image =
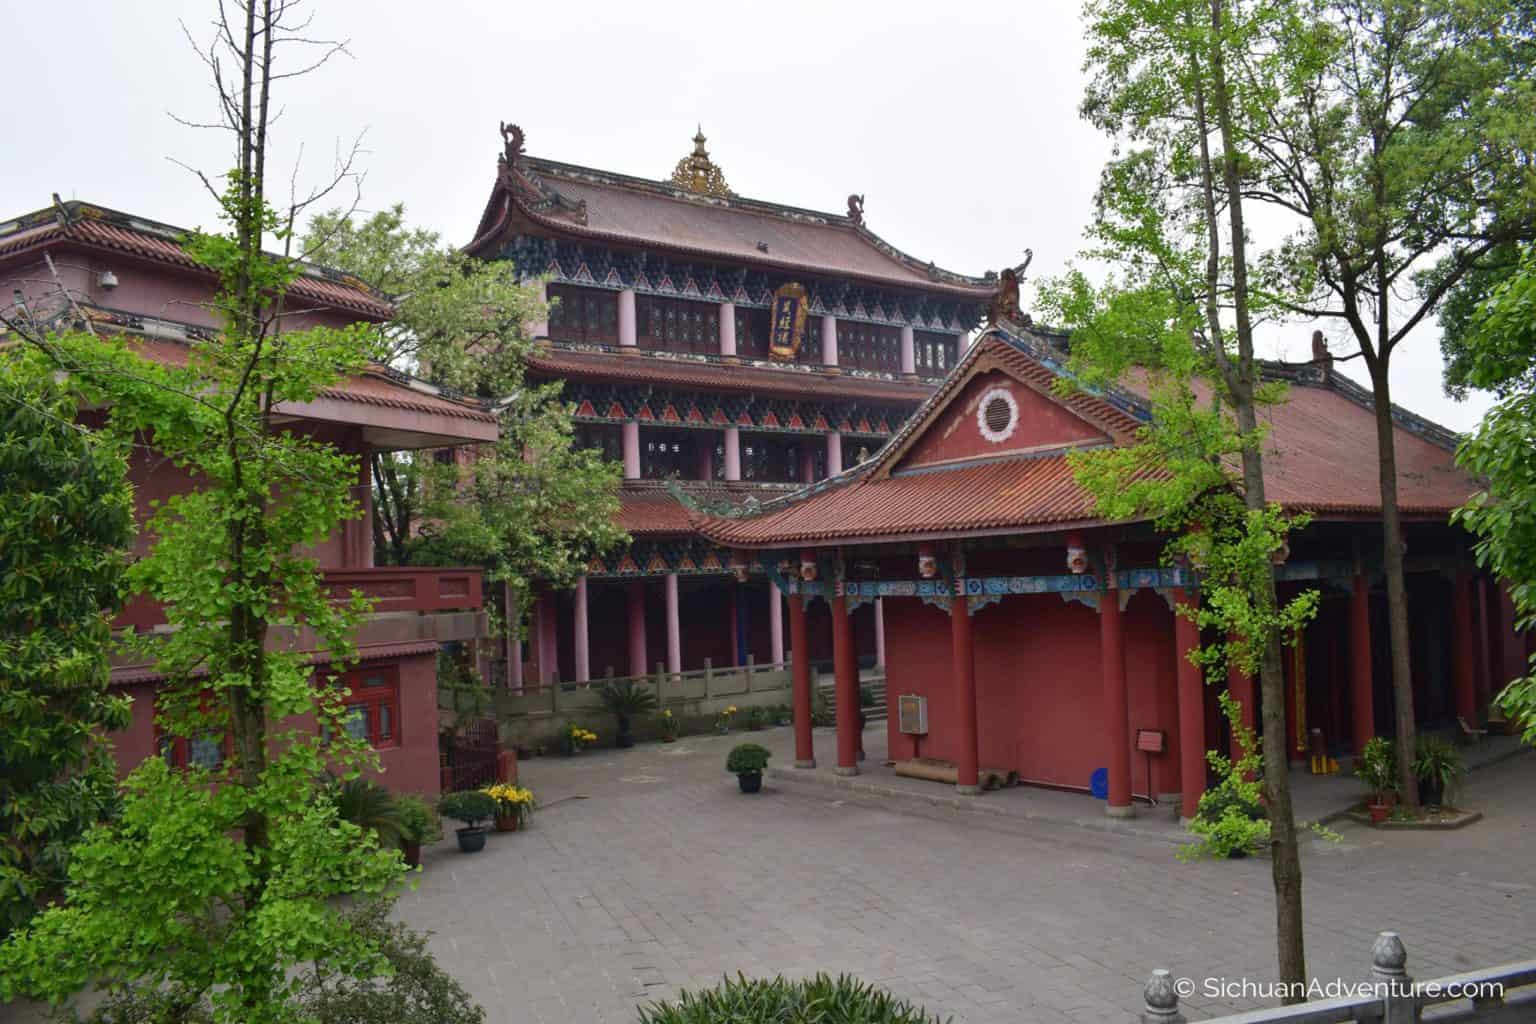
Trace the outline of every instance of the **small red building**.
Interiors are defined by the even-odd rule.
[[[341,597],[356,588],[376,600],[375,610],[358,634],[360,663],[346,677],[355,721],[378,751],[384,781],[394,789],[435,795],[439,787],[437,653],[442,644],[473,642],[484,635],[480,569],[375,568],[369,518],[371,507],[370,457],[372,453],[485,443],[498,436],[494,414],[382,367],[340,382],[314,401],[285,407],[290,426],[359,456],[359,475],[353,491],[366,511],[315,551],[328,585]],[[208,308],[217,280],[182,251],[183,230],[83,203],[70,201],[0,224],[0,285],[35,319],[65,328],[87,320],[98,331],[116,331],[134,338],[148,358],[178,364],[216,323]],[[223,757],[219,741],[159,743],[154,722],[155,691],[160,678],[153,664],[115,666],[112,683],[134,698],[132,726],[113,739],[121,772],[162,750],[173,762]],[[386,319],[390,306],[355,279],[312,267],[290,288],[298,312],[285,320],[286,330]],[[174,465],[141,448],[128,468],[141,523],[152,501],[190,489],[191,481]],[[130,601],[116,624],[121,628],[152,632],[165,624],[159,606],[141,596]]]
[[[1074,479],[1066,455],[1081,448],[1128,443],[1151,412],[1131,393],[1056,394],[1052,384],[1065,373],[1066,338],[1006,322],[985,331],[933,394],[876,458],[841,476],[764,506],[758,515],[703,519],[700,532],[717,542],[749,553],[788,595],[792,649],[802,650],[807,606],[825,601],[832,615],[838,697],[837,772],[857,773],[858,725],[853,608],[873,603],[885,637],[891,758],[932,757],[956,762],[961,790],[975,792],[979,766],[1015,771],[1027,783],[1086,790],[1096,769],[1107,769],[1109,814],[1131,814],[1134,795],[1179,801],[1188,814],[1206,785],[1205,750],[1226,744],[1214,694],[1184,655],[1199,642],[1194,625],[1172,611],[1175,602],[1199,600],[1196,579],[1159,563],[1164,540],[1148,523],[1105,523]],[[1384,596],[1378,592],[1380,538],[1376,448],[1370,394],[1332,371],[1324,357],[1310,364],[1265,364],[1265,374],[1290,383],[1287,401],[1273,409],[1265,456],[1267,493],[1286,508],[1314,514],[1277,571],[1283,598],[1301,587],[1321,590],[1322,610],[1286,655],[1288,751],[1301,760],[1313,729],[1338,753],[1392,729]],[[1465,538],[1446,518],[1476,487],[1453,461],[1455,435],[1404,411],[1396,412],[1400,499],[1407,527],[1416,716],[1425,727],[1484,715],[1492,692],[1522,670],[1526,647],[1512,629],[1512,609],[1492,581],[1476,572]],[[797,761],[813,765],[808,666],[794,658]],[[1251,680],[1234,676],[1228,684],[1255,722],[1259,708]],[[926,727],[900,726],[901,697],[926,705]],[[1144,757],[1135,740],[1143,730],[1162,734],[1165,753]]]

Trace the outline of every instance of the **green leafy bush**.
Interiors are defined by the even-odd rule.
[[[1231,760],[1214,751],[1207,751],[1207,759],[1220,780],[1202,796],[1188,829],[1200,839],[1181,848],[1179,857],[1186,860],[1202,857],[1224,858],[1258,849],[1270,840],[1270,823],[1261,800],[1262,786],[1257,779],[1261,767],[1260,742],[1243,722],[1241,705],[1225,691],[1218,696],[1219,703],[1231,726],[1233,743],[1240,753],[1236,761]]]
[[[736,774],[759,774],[764,772],[772,753],[760,745],[753,743],[742,743],[730,750],[726,764],[726,771]]]
[[[442,828],[437,813],[421,796],[414,794],[401,794],[395,798],[397,811],[401,828],[401,838],[405,841],[424,844],[439,841],[442,837]]]
[[[496,800],[487,794],[477,790],[464,790],[449,793],[439,801],[438,810],[441,816],[461,821],[468,827],[476,827],[478,823],[493,818],[497,810]]]
[[[1427,782],[1437,782],[1443,790],[1448,790],[1457,777],[1465,771],[1460,755],[1455,746],[1443,738],[1431,735],[1421,737],[1418,746],[1418,755],[1414,763],[1415,774],[1421,780]]]
[[[338,818],[378,834],[381,846],[397,846],[403,837],[403,823],[396,797],[377,782],[359,777],[343,781],[334,779],[330,783],[331,794],[336,805]]]
[[[1382,737],[1373,737],[1368,740],[1355,765],[1355,772],[1371,789],[1376,800],[1383,801],[1387,794],[1397,790],[1394,748],[1391,741]]]
[[[768,979],[728,978],[715,988],[693,992],[684,991],[674,1002],[649,1004],[640,1008],[638,1024],[834,1024],[941,1024],[941,1018],[845,974],[835,978],[819,973],[813,979],[792,981],[779,977]]]

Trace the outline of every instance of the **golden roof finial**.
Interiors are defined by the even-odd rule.
[[[723,197],[731,194],[720,168],[710,160],[705,144],[707,140],[700,124],[693,139],[694,145],[692,153],[678,162],[670,179],[672,183],[693,193]]]

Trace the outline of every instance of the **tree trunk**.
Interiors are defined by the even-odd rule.
[[[1395,752],[1400,804],[1415,811],[1419,805],[1416,776],[1412,767],[1416,751],[1416,724],[1410,646],[1402,521],[1398,503],[1394,435],[1387,361],[1378,359],[1371,366],[1379,460],[1383,531],[1383,569],[1386,582],[1395,728]]]
[[[1275,896],[1277,955],[1280,981],[1306,986],[1302,900],[1302,875],[1292,806],[1286,749],[1285,688],[1278,637],[1267,638],[1260,663],[1264,784],[1271,825],[1272,879]],[[1246,264],[1246,233],[1237,150],[1238,142],[1224,60],[1225,0],[1211,0],[1211,46],[1212,102],[1222,142],[1222,176],[1231,232],[1233,290],[1239,357],[1237,371],[1240,387],[1234,390],[1236,419],[1245,439],[1242,456],[1246,508],[1261,512],[1267,506],[1256,410],[1254,400],[1258,374],[1255,364]],[[1278,605],[1273,574],[1265,574],[1253,597],[1266,618]],[[1305,996],[1288,994],[1285,1003],[1301,1002]]]

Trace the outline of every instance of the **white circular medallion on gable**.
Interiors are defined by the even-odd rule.
[[[977,423],[979,431],[984,439],[992,443],[1001,443],[1012,436],[1018,425],[1019,412],[1016,400],[1008,389],[999,386],[983,394],[977,406]]]

